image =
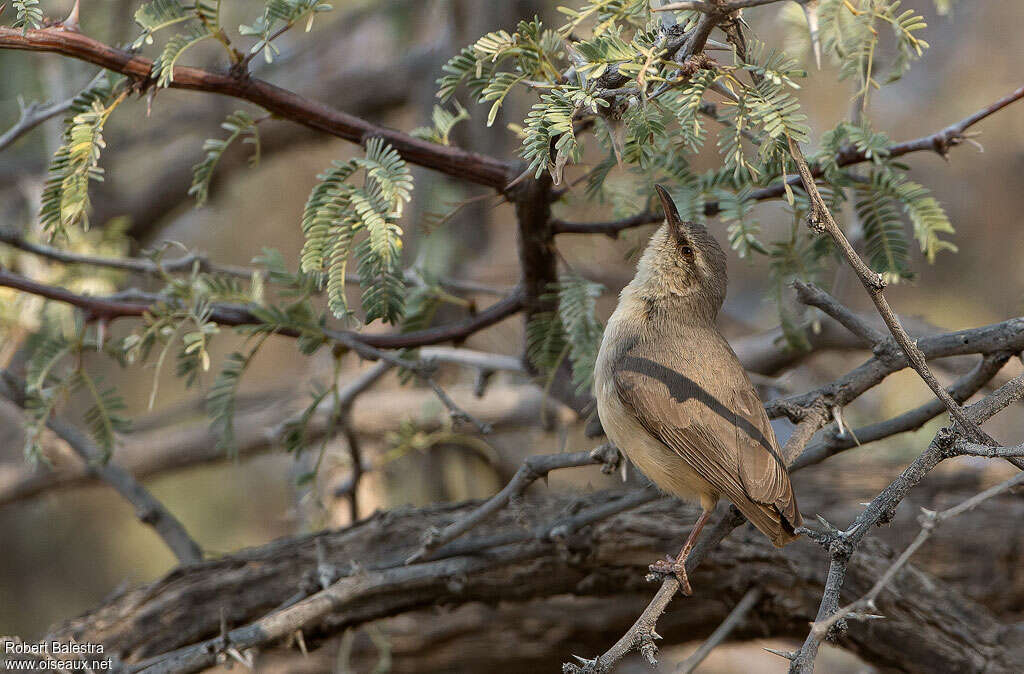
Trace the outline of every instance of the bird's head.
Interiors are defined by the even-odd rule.
[[[681,301],[691,310],[706,313],[713,320],[725,299],[727,284],[726,255],[718,243],[702,224],[682,221],[672,198],[663,186],[657,184],[655,188],[665,213],[666,221],[652,236],[638,266],[638,271],[635,281],[644,296],[654,300]]]

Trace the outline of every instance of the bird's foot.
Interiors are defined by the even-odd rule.
[[[656,578],[663,578],[667,576],[675,576],[679,583],[682,593],[686,596],[692,595],[692,589],[688,579],[684,563],[686,559],[680,560],[667,555],[665,560],[658,560],[649,565],[650,575]]]

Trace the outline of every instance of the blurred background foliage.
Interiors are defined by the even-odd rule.
[[[250,148],[230,147],[213,173],[206,205],[198,209],[188,190],[206,138],[225,138],[221,123],[239,104],[216,97],[160,88],[147,98],[128,98],[105,125],[104,182],[92,184],[92,230],[68,229],[67,249],[116,256],[175,241],[222,264],[246,265],[269,248],[278,250],[294,270],[305,242],[300,222],[307,196],[326,166],[358,157],[353,145],[276,120],[259,121],[262,156],[257,168],[245,168]],[[492,30],[514,31],[518,21],[535,15],[561,25],[555,1],[529,0],[495,3],[478,0],[336,0],[307,33],[297,30],[278,39],[273,60],[253,59],[255,75],[376,122],[437,137],[436,81],[450,56]],[[454,397],[497,429],[484,438],[452,426],[427,388],[390,375],[355,404],[352,419],[374,469],[359,486],[360,514],[379,508],[487,496],[501,486],[526,454],[589,448],[581,421],[549,401],[523,377],[503,373],[484,399],[473,399],[470,373],[445,370],[441,381]],[[934,326],[958,330],[1021,314],[1024,281],[1017,218],[1024,209],[1024,117],[1013,109],[984,122],[980,153],[968,145],[954,151],[947,162],[928,152],[907,157],[914,180],[928,186],[947,211],[959,250],[928,264],[915,245],[907,252],[917,277],[887,291],[894,308]],[[0,634],[38,635],[56,621],[85,610],[119,586],[153,579],[173,567],[174,559],[149,529],[139,526],[128,506],[102,486],[61,490],[0,507]],[[289,454],[276,442],[261,452],[157,476],[151,487],[212,555],[351,520],[345,500],[333,496],[350,472],[344,438],[327,444],[317,478],[306,481],[318,453]],[[896,142],[932,133],[1019,86],[1017,26],[1024,22],[1024,5],[1015,2],[957,3],[941,16],[932,0],[910,0],[903,5],[926,17],[929,50],[910,76],[872,93],[866,108],[877,130]],[[403,214],[404,259],[432,273],[508,289],[519,279],[512,211],[483,190],[410,166],[416,188]],[[808,73],[796,92],[811,130],[810,148],[821,147],[821,133],[850,114],[857,88],[826,58],[817,69],[798,6],[749,10],[750,35],[770,45],[783,45]],[[153,370],[125,369],[96,358],[96,369],[121,391],[134,426],[124,442],[135,448],[205,437],[207,421],[198,397],[165,367],[154,409],[149,409]],[[255,431],[274,409],[301,410],[313,385],[329,383],[337,366],[330,352],[304,358],[290,341],[269,339],[243,379],[236,415]],[[62,142],[59,116],[0,153],[0,227],[20,229],[35,219],[49,159]],[[57,56],[0,51],[0,128],[18,117],[19,100],[64,100],[93,80],[95,67]],[[596,300],[596,316],[604,320],[635,267],[630,255],[644,243],[653,225],[612,238],[568,235],[558,241],[568,267],[606,289]],[[778,324],[767,257],[730,252],[730,288],[722,323],[733,338]],[[507,159],[520,153],[520,127],[536,97],[519,92],[505,99],[490,129],[485,126],[493,101],[478,104],[456,95],[473,117],[450,128],[453,143]],[[83,292],[105,294],[124,286],[126,275],[52,264],[0,244],[0,260],[6,267]],[[929,398],[926,387],[910,371],[895,375],[847,410],[852,425],[888,417]],[[82,31],[108,43],[127,44],[137,36],[134,0],[114,0],[83,7]],[[932,436],[937,423],[848,454],[812,470],[835,471],[900,461]],[[39,321],[40,301],[0,288],[0,311],[5,329],[0,355],[6,363]],[[643,209],[627,186],[611,184],[606,204],[585,202],[580,183],[555,213],[568,220],[604,220]],[[777,390],[805,390],[860,362],[860,353],[813,356],[772,386]],[[12,406],[1,407],[0,486],[23,467],[21,416]],[[474,336],[468,346],[516,356],[524,338],[520,321],[507,321]],[[784,238],[793,222],[783,203],[756,206],[764,240]],[[866,312],[871,305],[852,275],[841,270],[830,282],[840,300]],[[552,486],[605,487],[613,482],[594,468],[552,477]],[[188,51],[182,63],[214,66],[223,62],[223,48],[208,40]],[[243,338],[223,329],[209,350],[215,364],[242,345]],[[224,2],[224,25],[251,22],[247,3]],[[722,162],[713,147],[692,162],[695,169],[717,168]],[[722,652],[720,671],[743,671],[752,653],[729,665],[732,650]],[[41,3],[48,16],[63,17],[72,2],[55,0]],[[1000,418],[994,434],[1021,432],[1019,419]],[[724,217],[708,222],[720,242],[728,239]],[[368,367],[348,357],[340,366],[352,374]],[[569,164],[567,185],[585,172]],[[595,152],[579,159],[590,166],[604,159]],[[110,330],[125,337],[129,327],[116,322]],[[200,382],[204,392],[214,383],[212,373]],[[70,459],[51,448],[54,463]]]

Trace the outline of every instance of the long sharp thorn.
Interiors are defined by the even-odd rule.
[[[818,0],[803,0],[800,4],[808,24],[809,33],[816,62],[817,68],[821,70],[821,48],[819,34],[818,7]]]

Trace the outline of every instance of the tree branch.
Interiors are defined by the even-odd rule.
[[[832,529],[822,534],[811,533],[830,553],[831,561],[823,594],[814,623],[825,621],[838,610],[840,593],[855,550],[873,526],[890,521],[897,507],[910,491],[937,465],[946,458],[954,456],[959,433],[966,432],[962,426],[955,429],[942,429],[923,452],[888,486],[879,493],[845,532]],[[1008,405],[1024,396],[1024,374],[1001,387],[981,401],[965,409],[965,413],[975,424],[983,422]],[[790,669],[791,674],[811,674],[821,641],[811,629],[800,650],[793,657]],[[1011,462],[1024,470],[1024,460],[1011,457]]]
[[[924,355],[910,337],[884,297],[883,291],[886,285],[881,276],[870,269],[852,247],[821,197],[799,145],[792,137],[787,136],[789,151],[797,167],[811,203],[808,219],[811,229],[817,233],[827,232],[851,265],[909,363],[948,410],[951,416],[977,441],[990,440],[965,414],[960,406],[938,382],[928,366]]]
[[[986,500],[1008,491],[1024,483],[1024,471],[1005,481],[968,499],[954,507],[938,512],[922,508],[921,523],[921,531],[863,597],[839,609],[826,619],[815,621],[808,639],[816,640],[818,645],[840,621],[850,618],[865,620],[885,617],[873,614],[877,609],[876,601],[883,590],[892,582],[896,575],[908,563],[910,558],[932,535],[937,527],[946,521],[976,507]]]
[[[0,136],[0,151],[5,149],[27,133],[46,121],[67,111],[71,105],[74,99],[69,99],[62,102],[45,105],[37,102],[33,102],[21,107],[18,121],[13,126]]]
[[[762,592],[759,587],[752,587],[703,644],[678,667],[676,671],[680,674],[691,674],[706,658],[714,648],[728,639],[732,632],[761,598]]]
[[[146,430],[126,434],[116,456],[118,463],[139,481],[185,469],[232,460],[217,445],[217,437],[211,433],[208,422],[202,421],[181,425],[175,419]],[[280,449],[298,403],[290,396],[275,395],[267,399],[240,405],[236,422],[238,460]],[[25,501],[56,490],[94,485],[96,478],[82,461],[66,461],[49,468],[28,466],[21,462],[0,463],[0,506]],[[468,400],[464,406],[476,417],[499,429],[532,423],[543,413],[552,413],[553,403],[531,383],[498,388],[483,399],[476,399],[470,386],[450,388]],[[404,417],[393,413],[395,409],[412,410],[421,409],[434,392],[423,389],[389,390],[362,393],[354,407],[352,429],[363,439],[383,440],[386,433],[397,430]],[[310,443],[321,440],[330,429],[327,417],[330,405],[326,403],[311,420],[306,437]],[[422,418],[417,421],[425,430],[440,428],[440,419]],[[334,487],[344,495],[351,487],[351,482]],[[343,387],[341,396],[344,401],[351,384]],[[352,384],[360,382],[365,373],[359,373]]]
[[[57,418],[50,418],[46,425],[80,457],[88,474],[109,484],[130,504],[135,508],[136,517],[143,523],[153,528],[182,565],[195,564],[203,560],[202,550],[172,513],[127,471],[111,462],[104,460],[103,453],[97,449],[88,437],[75,427]],[[0,373],[0,394],[22,408],[26,405],[24,382],[5,370]]]
[[[580,659],[580,666],[570,663],[563,665],[564,674],[607,674],[620,659],[637,648],[650,666],[657,666],[655,639],[659,638],[655,630],[658,621],[680,588],[679,580],[673,575],[664,579],[661,586],[650,603],[631,627],[613,646],[593,660]],[[707,555],[736,528],[748,520],[732,505],[707,533],[700,537],[685,563],[687,576],[693,574]],[[788,463],[801,452],[808,441],[829,419],[823,406],[817,405],[804,411],[804,416],[782,450],[783,457]]]
[[[345,330],[324,329],[323,333],[327,338],[350,348],[372,359],[380,357],[373,349],[404,349],[462,340],[520,311],[523,301],[523,293],[518,288],[513,293],[483,310],[461,321],[405,333],[385,333],[381,334],[361,333]],[[0,287],[9,287],[52,300],[66,303],[84,310],[89,320],[112,320],[123,317],[140,317],[151,309],[153,301],[120,300],[117,296],[99,297],[78,294],[59,287],[47,285],[14,273],[0,267]],[[243,306],[221,304],[213,308],[210,320],[221,325],[238,326],[260,324],[259,320]],[[291,329],[280,329],[275,334],[290,337],[299,337],[301,332]]]
[[[553,470],[588,465],[601,464],[605,467],[614,470],[620,459],[618,450],[612,444],[606,444],[592,450],[565,454],[535,455],[527,458],[504,488],[464,518],[453,523],[443,530],[430,529],[425,534],[422,546],[405,561],[408,563],[429,560],[433,552],[464,534],[522,495],[531,484],[539,479],[544,478]]]
[[[920,151],[934,151],[945,157],[951,147],[961,144],[967,138],[966,131],[972,126],[1024,97],[1024,87],[1020,87],[1010,94],[984,108],[933,134],[889,146],[889,157],[897,157]],[[552,219],[552,227],[555,233],[602,234],[616,238],[621,231],[639,226],[661,222],[664,214],[653,211],[646,211],[624,219],[599,222],[576,222]],[[785,195],[785,185],[796,186],[801,183],[801,177],[797,175],[790,177],[785,183],[781,182],[768,187],[751,190],[750,198],[757,201],[779,198]],[[836,155],[837,166],[843,167],[869,161],[864,152],[849,145]],[[717,200],[704,203],[704,216],[711,217],[720,213],[720,204]],[[823,175],[824,169],[817,163],[811,169],[811,175],[816,179]]]
[[[375,137],[383,138],[408,162],[436,170],[450,176],[503,191],[510,180],[518,173],[517,165],[455,147],[431,143],[388,128],[378,126],[359,118],[331,108],[259,79],[212,72],[198,68],[176,67],[170,87],[221,94],[253,103],[280,117],[361,145]],[[79,32],[64,31],[56,27],[24,31],[0,26],[0,48],[57,53],[94,64],[129,77],[145,88],[155,85],[151,76],[152,61],[102,43]]]
[[[692,10],[712,14],[726,14],[740,9],[776,3],[783,0],[732,0],[728,2],[717,3],[713,1],[701,0],[687,0],[652,8],[653,12]]]
[[[919,429],[926,423],[946,410],[941,401],[933,399],[923,405],[887,420],[842,433],[837,429],[830,433],[826,431],[823,438],[806,449],[793,463],[792,470],[797,470],[818,463],[845,450],[861,446],[902,433]],[[976,393],[996,375],[1009,359],[1009,355],[1005,353],[988,354],[968,373],[962,376],[947,389],[952,397],[961,404]]]
[[[686,536],[692,507],[666,499],[598,521],[560,541],[507,544],[474,554],[407,566],[402,561],[416,549],[418,532],[465,518],[479,503],[451,504],[379,513],[349,528],[286,539],[176,572],[157,582],[125,591],[102,606],[53,630],[47,638],[104,644],[107,653],[129,660],[129,672],[162,662],[163,671],[192,671],[212,661],[226,646],[239,649],[267,644],[301,628],[308,639],[337,633],[364,622],[445,602],[448,606],[476,602],[511,604],[541,597],[597,595],[629,598],[650,592],[642,577],[648,561]],[[1021,644],[1006,640],[1008,633],[993,613],[911,565],[894,580],[893,590],[914,598],[913,604],[884,596],[880,607],[890,618],[867,629],[855,624],[847,641],[865,661],[913,673],[966,669],[979,650],[987,654],[989,671],[1009,671],[1021,653]],[[676,643],[707,635],[756,578],[765,598],[749,612],[756,631],[740,631],[744,635],[790,636],[805,632],[824,578],[816,548],[801,543],[776,551],[761,534],[745,528],[708,554],[694,582],[702,591],[688,599],[688,610],[671,612],[663,618],[665,637]],[[524,511],[537,520],[551,520],[575,508],[588,509],[610,500],[608,491],[582,497],[537,493]],[[868,587],[893,558],[886,547],[871,540],[849,569],[853,587]],[[1002,513],[1008,528],[997,535],[1003,539],[1020,535],[1024,514],[1020,501],[1003,497],[981,506],[977,518]],[[480,537],[487,538],[522,529],[521,514],[505,509],[480,527]],[[322,558],[342,575],[327,591],[319,590],[317,543],[323,550]],[[978,521],[974,516],[936,540],[955,556],[959,535]],[[833,490],[824,487],[807,493],[806,508],[823,510]],[[317,588],[310,598],[285,610],[272,611],[303,586]],[[988,581],[1002,583],[1011,569],[1003,564]],[[226,641],[219,638],[221,606],[228,626]],[[915,647],[908,650],[905,634],[915,633]],[[432,611],[433,622],[446,619]]]

